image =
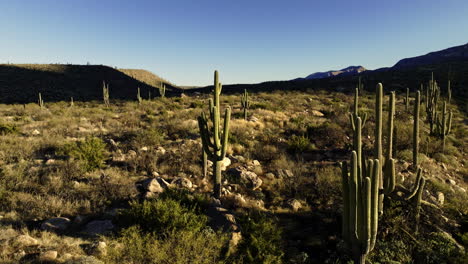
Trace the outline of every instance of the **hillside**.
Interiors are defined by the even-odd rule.
[[[311,74],[304,78],[302,79],[318,79],[332,77],[344,75],[353,75],[358,74],[367,70],[367,69],[362,66],[349,66],[349,67],[339,70],[335,70],[324,72],[318,72]]]
[[[99,65],[72,65],[50,64],[0,64],[0,103],[25,103],[36,102],[39,91],[42,95],[43,99],[47,102],[64,100],[69,101],[71,96],[76,101],[101,100],[102,96],[102,85],[103,81],[109,82],[111,99],[123,99],[136,98],[136,93],[137,87],[140,87],[142,96],[147,99],[149,91],[154,96],[158,95],[157,88],[162,80],[165,83],[169,93],[178,89],[172,84],[156,75],[144,70],[118,70],[111,67]]]

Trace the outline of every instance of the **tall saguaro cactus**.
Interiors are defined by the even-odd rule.
[[[110,99],[109,88],[109,84],[106,84],[104,80],[103,83],[103,101],[107,108],[108,107],[110,106],[110,102],[109,97]]]
[[[452,81],[448,80],[447,93],[447,98],[449,105],[451,100],[452,95],[451,82]]]
[[[445,149],[445,140],[446,136],[450,133],[452,120],[452,111],[447,112],[446,102],[444,101],[441,114],[436,116],[436,125],[435,134],[440,137],[443,141],[443,149]]]
[[[366,256],[373,249],[375,245],[378,226],[378,216],[383,213],[383,201],[384,195],[390,194],[395,188],[395,161],[392,157],[393,131],[393,121],[395,110],[395,92],[390,93],[388,120],[387,126],[388,132],[388,139],[386,147],[386,155],[384,160],[382,148],[382,113],[383,87],[380,83],[376,86],[375,125],[375,144],[374,149],[375,155],[374,159],[363,161],[362,156],[362,144],[361,140],[362,120],[358,115],[351,115],[353,128],[353,149],[350,167],[350,174],[346,162],[341,164],[342,170],[343,199],[344,203],[343,218],[343,237],[346,242],[353,253],[355,263],[365,263]]]
[[[137,99],[139,104],[141,104],[143,100],[140,93],[140,89],[138,86],[137,91]]]
[[[352,129],[354,131],[356,130],[355,119],[356,117],[361,117],[362,123],[361,128],[363,128],[366,122],[367,116],[367,114],[366,113],[362,113],[361,116],[359,116],[359,88],[356,88],[355,90],[354,101],[353,112],[351,113],[349,113],[349,117]]]
[[[164,83],[161,83],[161,86],[159,87],[159,91],[161,98],[164,98],[165,96],[166,88]]]
[[[348,166],[345,161],[342,165],[342,181],[344,206],[343,213],[343,237],[346,243],[351,250],[353,255],[354,263],[359,264],[365,264],[367,255],[375,246],[378,226],[379,180],[379,160],[369,160],[367,163],[367,169],[365,175],[359,176],[361,169],[358,164],[357,152],[353,150],[350,163],[351,173],[348,173]]]
[[[440,95],[440,89],[436,81],[435,82],[432,74],[432,77],[426,90],[426,116],[428,123],[429,121],[430,129],[430,134],[433,135],[436,122],[438,100]]]
[[[408,111],[409,111],[409,97],[410,91],[409,93],[409,88],[406,88],[406,95],[404,99],[405,106],[405,110]]]
[[[417,168],[418,166],[419,143],[419,122],[420,102],[420,91],[417,91],[415,100],[413,118],[413,164],[414,168]]]
[[[38,104],[42,110],[43,107],[44,109],[44,101],[43,101],[41,93],[39,93],[38,96]]]
[[[244,92],[241,97],[241,105],[243,109],[244,120],[247,120],[247,111],[250,107],[250,103],[249,96],[246,89],[245,88]]]
[[[229,107],[225,109],[224,124],[222,131],[220,129],[220,101],[219,97],[222,90],[222,86],[219,82],[218,73],[216,70],[214,76],[214,80],[213,99],[209,99],[209,111],[211,123],[210,125],[208,119],[203,112],[198,118],[199,127],[202,141],[203,150],[206,154],[213,164],[214,191],[214,197],[219,198],[221,194],[221,166],[227,150],[229,133],[229,126],[231,111]]]

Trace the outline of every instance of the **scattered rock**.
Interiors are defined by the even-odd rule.
[[[163,147],[159,146],[158,148],[157,146],[156,153],[157,154],[163,155],[167,152],[166,151]]]
[[[106,243],[102,241],[98,241],[98,242],[93,243],[90,247],[88,251],[89,254],[95,256],[103,256],[107,255],[107,245]]]
[[[52,218],[45,221],[41,224],[41,228],[42,230],[51,231],[62,231],[66,230],[69,226],[71,222],[70,219],[63,217],[55,217],[57,218]]]
[[[39,260],[42,261],[52,261],[56,259],[58,255],[58,252],[54,250],[49,250],[44,252],[39,255]]]
[[[229,155],[229,157],[233,163],[245,163],[245,158],[243,156],[237,155]]]
[[[289,199],[286,203],[287,207],[288,207],[294,211],[295,212],[297,212],[300,208],[301,210],[302,206],[301,202],[296,199]]]
[[[221,171],[225,171],[230,164],[231,166],[231,162],[230,158],[226,157],[221,161]],[[213,166],[213,162],[210,160],[208,160],[208,167],[212,167]]]
[[[312,110],[311,113],[313,116],[319,117],[323,117],[325,115],[323,113],[317,110]]]
[[[253,160],[252,163],[254,166],[261,166],[260,162],[257,160]]]
[[[452,179],[446,179],[446,183],[452,185],[456,185],[456,181]]]
[[[441,163],[441,167],[446,171],[447,171],[447,167],[445,163]]]
[[[14,259],[19,260],[26,256],[26,252],[23,250],[21,250],[13,254]]]
[[[113,225],[111,220],[94,220],[96,221],[92,221],[86,225],[84,232],[85,233],[92,235],[104,234],[109,232],[113,230],[114,229],[114,225]]]
[[[182,188],[191,189],[193,185],[191,181],[187,178],[181,177],[177,177],[179,178],[176,178],[170,183],[176,185],[177,187]]]
[[[127,154],[128,156],[133,158],[137,156],[137,152],[133,150],[129,150]]]
[[[257,176],[257,174],[253,172],[247,170],[243,167],[235,167],[237,168],[232,168],[227,171],[227,173],[237,178],[240,182],[253,190],[257,189],[261,186],[263,182],[261,178]]]
[[[164,192],[164,189],[156,178],[147,178],[149,179],[145,179],[136,183],[136,187],[137,189],[140,193],[144,193],[149,192],[157,194]]]
[[[270,172],[271,173],[267,173],[263,176],[265,177],[269,180],[274,180],[275,179],[275,175],[274,174]]]
[[[143,152],[144,152],[148,151],[148,147],[146,146],[143,147],[139,150]]]
[[[443,193],[441,192],[437,192],[437,202],[441,205],[443,205],[445,200],[445,197]]]
[[[15,243],[16,244],[22,247],[34,246],[39,244],[38,240],[28,235],[20,235],[16,237],[14,241]]]
[[[35,136],[37,136],[41,134],[39,130],[36,129],[32,131],[32,135]]]
[[[258,118],[252,115],[252,117],[251,115],[248,119],[248,121],[253,122],[257,122],[260,120]]]
[[[467,192],[465,188],[459,186],[455,186],[455,189],[460,192],[465,193]]]
[[[287,169],[278,169],[276,174],[278,178],[293,178],[294,176],[294,175],[291,170]]]

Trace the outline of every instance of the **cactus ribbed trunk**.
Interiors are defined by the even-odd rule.
[[[419,120],[420,100],[420,94],[419,90],[416,94],[416,97],[414,107],[414,113],[413,120],[414,118],[413,129],[413,167],[416,169],[418,167],[418,163],[419,143]]]
[[[219,199],[221,195],[221,169],[222,161],[217,161],[213,163],[214,179],[214,187],[213,194],[214,192],[214,197]]]
[[[382,111],[383,91],[383,87],[380,82],[376,87],[375,119],[375,134],[374,153],[375,159],[379,159],[379,167],[377,168],[380,175],[379,178],[379,190],[383,190],[384,185],[383,182],[383,178],[381,174],[382,172],[383,157],[382,148]],[[384,196],[383,191],[379,195],[379,214],[383,214],[383,202]]]

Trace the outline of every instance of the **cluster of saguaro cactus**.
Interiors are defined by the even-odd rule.
[[[110,106],[109,93],[109,84],[106,84],[104,80],[103,83],[103,101],[107,108],[108,107]]]
[[[241,104],[243,111],[244,119],[247,120],[247,111],[250,107],[250,102],[248,93],[246,89],[245,88],[244,92],[241,97]]]
[[[231,111],[229,107],[225,109],[224,124],[222,131],[222,133],[220,127],[220,101],[219,97],[222,90],[222,86],[219,82],[218,73],[216,70],[214,76],[214,80],[213,99],[209,99],[209,120],[206,116],[204,112],[198,117],[198,121],[202,142],[203,151],[212,162],[213,164],[214,192],[214,197],[219,198],[221,194],[221,166],[227,150],[229,133],[229,126]],[[211,125],[209,121],[211,119]]]
[[[165,96],[166,89],[165,84],[161,83],[160,87],[159,88],[159,93],[161,97],[162,98],[166,97]]]
[[[435,125],[436,121],[437,109],[437,105],[440,94],[440,89],[436,81],[435,82],[432,74],[432,77],[430,81],[426,90],[426,117],[430,127],[430,134],[433,134],[434,132]]]
[[[139,104],[141,104],[143,100],[140,94],[140,89],[138,86],[137,91],[137,99]]]
[[[356,88],[355,90],[354,101],[353,112],[351,113],[349,113],[349,117],[351,125],[352,130],[354,131],[356,130],[356,126],[355,121],[356,117],[361,117],[362,122],[361,126],[361,130],[363,128],[365,124],[367,119],[367,114],[363,112],[361,116],[359,116],[359,107],[358,103],[359,99],[359,88]]]
[[[439,137],[443,140],[443,145],[445,148],[445,140],[446,136],[450,133],[451,129],[452,119],[452,111],[447,112],[447,108],[446,103],[444,100],[442,109],[442,113],[438,114],[436,114],[436,125],[434,130],[434,134]]]
[[[38,105],[41,107],[39,108],[44,108],[44,101],[43,101],[41,93],[39,93],[38,96]]]
[[[395,94],[391,92],[389,102],[388,137],[385,161],[382,152],[382,113],[383,87],[379,82],[376,89],[376,103],[375,108],[376,112],[375,133],[374,159],[370,159],[365,162],[362,158],[362,143],[361,138],[362,122],[361,118],[356,114],[351,115],[353,130],[353,148],[349,173],[347,162],[341,163],[342,171],[343,201],[344,201],[343,218],[343,237],[353,253],[355,263],[365,263],[366,256],[373,249],[375,245],[378,223],[378,216],[383,213],[383,200],[384,196],[389,194],[395,189],[395,162],[392,156],[393,132],[393,124],[395,100]],[[357,96],[355,96],[355,107],[357,104]]]
[[[409,98],[410,92],[409,88],[406,88],[406,95],[404,99],[403,99],[405,106],[405,110],[408,111],[409,111],[409,107],[410,103]]]

